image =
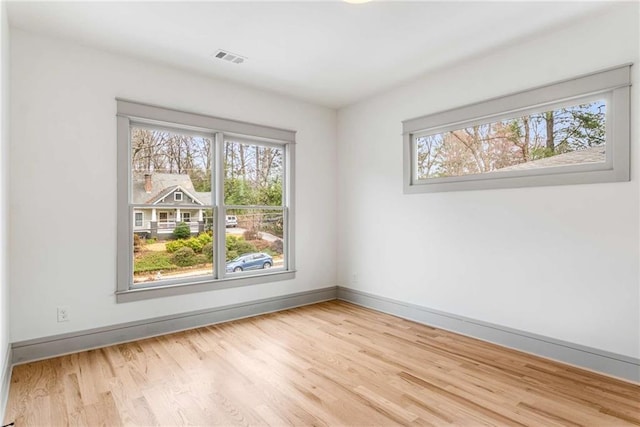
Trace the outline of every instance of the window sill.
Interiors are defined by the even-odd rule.
[[[122,303],[171,296],[222,289],[273,282],[295,279],[295,270],[269,273],[248,276],[232,277],[203,282],[189,283],[132,289],[116,292],[116,303]]]

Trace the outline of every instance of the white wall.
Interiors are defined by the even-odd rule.
[[[124,322],[220,306],[336,285],[335,231],[336,227],[335,187],[336,112],[272,94],[202,77],[176,69],[89,49],[65,42],[46,39],[14,28],[12,32],[11,68],[12,74],[11,182],[10,195],[12,213],[11,270],[11,340],[17,341]],[[115,304],[116,242],[116,97],[255,123],[297,130],[296,259],[298,271],[296,280],[120,304]],[[56,323],[57,305],[69,305],[70,323]]]
[[[8,247],[8,225],[9,221],[8,202],[8,167],[10,115],[9,67],[9,26],[5,2],[0,3],[0,41],[1,55],[0,60],[1,64],[0,69],[0,388],[2,380],[1,376],[7,359],[7,353],[10,341],[10,334],[9,323],[10,319],[9,306]],[[0,416],[4,410],[2,406],[4,396],[0,396]]]
[[[640,104],[638,3],[615,4],[615,10],[536,38],[454,65],[338,112],[339,205],[339,283],[366,292],[633,357],[640,356],[639,194],[640,150],[638,145]],[[407,195],[402,194],[402,152],[401,121],[617,65],[634,61],[632,100],[632,181],[620,183]]]
[[[336,122],[336,112],[272,94],[154,64],[44,38],[13,28],[11,35],[11,143],[10,198],[12,238],[10,244],[11,342],[330,286],[337,283],[371,293],[634,357],[640,357],[640,266],[638,110],[640,92],[633,90],[632,182],[623,183],[412,195],[402,195],[402,120],[625,63],[638,61],[638,4],[618,4],[617,10],[529,41],[465,61],[340,111]],[[115,218],[116,192],[115,96],[230,118],[298,130],[297,165],[297,279],[292,281],[121,304],[115,304]],[[56,306],[69,305],[71,322],[56,323]],[[3,305],[0,332],[7,327],[6,311]],[[638,83],[640,66],[635,66],[633,78]],[[70,195],[64,204],[58,203],[62,193]],[[339,188],[337,208],[334,191]]]

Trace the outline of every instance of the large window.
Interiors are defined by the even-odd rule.
[[[118,155],[119,191],[118,240],[119,244],[117,297],[119,302],[293,278],[293,170],[294,132],[118,100]]]
[[[620,181],[629,179],[629,65],[535,89],[403,122],[405,138],[405,193],[544,185],[549,185]]]

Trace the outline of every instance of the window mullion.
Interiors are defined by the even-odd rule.
[[[223,278],[225,274],[226,254],[226,223],[225,221],[226,209],[224,205],[224,176],[225,172],[224,165],[224,136],[222,132],[217,132],[214,138],[214,168],[215,174],[212,174],[212,189],[215,195],[215,206],[217,207],[215,217],[216,224],[214,237],[215,245],[214,255],[216,268],[215,273],[217,278]]]
[[[127,291],[132,282],[133,272],[133,234],[131,231],[133,228],[130,205],[131,201],[130,194],[130,180],[129,167],[130,163],[129,118],[119,116],[117,119],[117,135],[118,143],[117,156],[118,196],[117,241],[117,291]]]
[[[295,144],[287,144],[285,152],[285,167],[283,195],[284,213],[285,217],[283,237],[284,239],[285,268],[288,270],[295,270],[295,252],[294,235],[293,231],[295,227],[295,218],[294,214],[295,198],[295,183],[294,179],[295,173]]]

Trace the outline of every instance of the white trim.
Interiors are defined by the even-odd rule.
[[[640,383],[640,359],[635,358],[556,339],[445,312],[344,287],[338,287],[337,298],[346,301],[382,312],[452,332],[471,337],[542,357],[565,363],[635,383]]]
[[[177,190],[173,192],[174,197],[174,201],[183,201],[183,192]],[[179,198],[177,197],[180,196]]]
[[[144,212],[142,211],[138,211],[134,210],[134,232],[136,227],[138,228],[143,227],[144,227]],[[138,226],[137,214],[141,215],[140,223]]]
[[[3,384],[9,384],[11,364],[20,364],[76,352],[137,340],[228,321],[336,299],[342,300],[385,313],[528,353],[579,367],[635,383],[640,382],[640,359],[630,357],[560,340],[456,315],[344,287],[329,287],[320,289],[214,308],[74,332],[12,343],[3,373]]]
[[[288,130],[229,119],[219,118],[198,113],[188,112],[116,98],[118,115],[132,120],[134,123],[162,124],[174,129],[177,127],[181,129],[186,128],[196,131],[203,131],[209,133],[220,131],[231,134],[235,134],[290,142],[295,142],[295,131]]]
[[[9,395],[12,371],[13,363],[13,352],[10,345],[6,347],[5,354],[4,363],[1,367],[0,376],[0,421],[3,421],[5,419],[6,409],[7,404]]]
[[[146,206],[157,206],[159,203],[164,202],[167,197],[173,194],[174,196],[174,202],[175,200],[175,195],[177,191],[183,193],[183,201],[185,193],[189,198],[193,199],[194,203],[201,206],[205,206],[206,205],[195,196],[188,191],[184,189],[179,185],[176,185],[175,187],[161,198],[150,204],[133,204],[133,206],[141,207]]]
[[[226,209],[224,203],[224,190],[223,185],[225,177],[225,172],[223,168],[216,168],[211,175],[212,188],[215,193],[215,203],[216,207],[214,217],[214,234],[221,234],[224,229],[225,239],[214,239],[214,271],[215,277],[221,277],[225,273],[226,261]],[[216,163],[225,157],[225,153],[224,134],[216,132],[214,140],[214,148],[212,151]]]
[[[336,286],[319,289],[213,308],[119,324],[98,328],[13,343],[13,364],[19,364],[121,343],[172,333],[204,326],[293,308],[336,299]]]
[[[606,93],[621,87],[627,87],[631,85],[630,69],[631,63],[616,67],[541,86],[527,90],[493,98],[483,101],[403,121],[403,134],[421,132],[434,128],[438,128],[448,124],[463,123],[471,119],[486,119],[506,113],[524,110],[529,108],[586,96],[597,93]]]

